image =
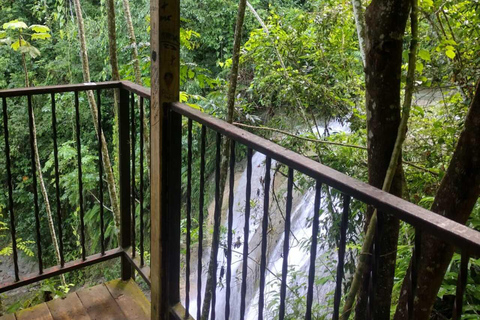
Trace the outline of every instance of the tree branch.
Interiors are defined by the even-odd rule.
[[[299,136],[284,130],[269,127],[261,126],[256,126],[250,125],[234,122],[233,124],[239,127],[269,131],[278,133],[286,135],[297,139],[315,143],[325,144],[357,149],[363,150],[367,150],[367,147],[363,146],[343,143],[330,141],[326,140],[316,139]],[[412,167],[417,169],[431,174],[437,176],[440,174],[432,170],[418,165],[412,162],[403,159],[402,162]]]

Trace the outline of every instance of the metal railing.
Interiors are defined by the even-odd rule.
[[[226,318],[228,320],[232,303],[239,303],[241,320],[245,317],[247,281],[249,251],[247,239],[244,243],[240,301],[230,301],[232,269],[232,222],[239,217],[233,216],[235,173],[235,151],[239,144],[247,148],[247,162],[244,240],[249,238],[249,233],[252,157],[254,151],[266,155],[264,180],[265,190],[270,190],[272,182],[271,172],[272,160],[288,167],[285,213],[282,272],[280,278],[280,294],[279,319],[283,319],[289,307],[286,302],[293,191],[295,174],[304,174],[315,181],[315,199],[311,217],[313,222],[310,248],[305,319],[311,319],[314,294],[315,266],[318,243],[321,195],[322,186],[329,186],[343,194],[337,269],[332,319],[338,319],[340,311],[347,233],[351,202],[355,199],[378,209],[381,215],[385,212],[415,227],[411,278],[409,282],[408,303],[410,319],[413,313],[421,235],[430,234],[461,250],[461,268],[457,288],[455,315],[459,319],[466,282],[468,258],[480,255],[480,233],[474,230],[348,176],[260,137],[180,103],[172,103],[162,106],[165,117],[163,132],[165,147],[168,152],[163,154],[161,199],[166,203],[161,219],[162,231],[162,267],[166,274],[157,277],[167,292],[169,311],[177,319],[189,318],[191,294],[192,245],[192,177],[193,123],[200,124],[199,198],[198,207],[197,290],[196,294],[197,314],[199,319],[202,299],[202,279],[205,275],[202,260],[205,234],[204,225],[206,182],[206,139],[209,132],[215,136],[214,183],[214,239],[221,230],[220,177],[222,138],[231,140],[228,187],[229,188],[226,254],[227,259],[226,284],[226,301],[216,301],[216,290],[212,291],[210,319],[216,319],[215,310],[218,303],[224,304]],[[133,276],[132,266],[150,286],[150,269],[145,262],[144,233],[146,235],[143,199],[144,180],[141,173],[139,192],[140,212],[139,258],[136,252],[135,185],[135,157],[135,132],[137,125],[134,108],[136,95],[142,104],[144,99],[150,99],[150,90],[126,81],[105,83],[73,85],[0,91],[0,96],[3,100],[3,117],[6,143],[5,154],[7,166],[12,239],[16,238],[9,149],[7,100],[12,97],[48,94],[52,95],[52,115],[55,114],[55,94],[66,92],[75,92],[77,143],[79,148],[78,92],[89,90],[120,89],[120,100],[118,114],[119,140],[119,174],[122,242],[118,248],[105,251],[103,245],[101,252],[87,256],[84,246],[85,241],[82,235],[82,257],[78,260],[64,263],[48,269],[42,269],[41,247],[37,239],[39,272],[32,275],[19,275],[15,247],[14,254],[16,280],[0,285],[0,293],[5,291],[116,257],[122,257],[122,278],[127,279]],[[258,305],[258,319],[264,319],[267,258],[267,244],[269,224],[269,192],[265,192],[261,228],[261,251]],[[186,150],[186,183],[183,195],[185,205],[185,274],[181,276],[180,252],[182,239],[181,225],[182,191],[182,148]],[[139,138],[141,156],[139,171],[143,173],[143,142]],[[38,235],[38,198],[35,199],[36,231]],[[181,305],[180,286],[185,293],[185,309]],[[139,131],[143,128],[143,113],[138,120]],[[186,147],[182,147],[182,129],[186,137]],[[101,182],[102,172],[101,155],[98,164]],[[81,164],[81,149],[77,148],[80,170]],[[79,190],[82,189],[81,171],[79,170]],[[219,248],[214,246],[211,253],[216,255]],[[54,153],[58,153],[54,135]],[[35,178],[35,166],[32,159],[32,171]],[[374,301],[370,298],[370,309],[374,307]],[[217,280],[215,276],[212,283],[215,289]],[[27,109],[32,110],[30,97]],[[98,123],[100,128],[102,123],[100,113]],[[219,265],[214,263],[214,275]],[[377,260],[373,259],[372,273]],[[59,185],[56,180],[58,202]],[[99,151],[103,142],[99,138]],[[61,236],[61,221],[58,228]],[[186,281],[181,287],[181,278]],[[53,132],[56,125],[53,119]],[[100,93],[97,98],[100,105]]]
[[[132,265],[149,284],[148,267],[145,263],[144,229],[145,225],[144,212],[144,174],[143,113],[144,96],[137,96],[142,107],[139,114],[135,112],[135,90],[130,91],[119,82],[105,82],[5,90],[1,90],[2,109],[5,158],[8,192],[8,210],[10,218],[9,230],[12,241],[12,252],[14,271],[14,278],[0,284],[0,293],[112,259],[122,258],[122,278],[127,279],[133,276]],[[29,142],[33,200],[35,223],[33,230],[35,237],[38,272],[30,274],[20,274],[19,269],[16,227],[18,222],[15,217],[14,180],[12,176],[11,145],[9,134],[9,121],[9,102],[18,106],[24,105],[23,101],[12,101],[26,96],[26,105],[28,117]],[[59,264],[48,268],[44,268],[43,250],[41,238],[42,230],[34,145],[34,109],[33,96],[50,96],[51,114],[51,126],[52,152],[54,156],[54,175],[55,193],[54,202],[56,223],[55,228],[57,234],[60,259]],[[78,196],[80,252],[78,259],[71,261],[65,261],[65,253],[64,242],[66,237],[62,224],[67,214],[62,206],[61,196],[64,191],[60,185],[58,129],[56,103],[59,95],[73,93],[73,104],[76,158],[78,177]],[[118,164],[119,196],[121,220],[120,224],[121,242],[117,248],[106,249],[104,210],[104,199],[105,177],[102,148],[107,144],[114,144],[113,137],[107,141],[103,127],[102,108],[102,93],[119,89],[120,103],[117,111],[118,121]],[[85,219],[84,177],[82,171],[82,122],[81,113],[81,94],[87,91],[94,92],[97,106],[96,119],[96,131],[98,164],[98,198],[99,212],[98,217],[100,236],[100,251],[92,254],[87,254],[86,240]],[[135,147],[135,140],[139,140],[140,148],[138,184],[134,178],[136,166]],[[137,243],[135,232],[137,226],[140,231]],[[134,212],[138,206],[140,212],[137,220]],[[137,134],[136,127],[137,120],[139,124]],[[140,252],[136,254],[137,245]],[[135,223],[139,219],[139,226]]]
[[[221,120],[212,117],[181,103],[174,103],[168,106],[169,112],[178,114],[188,119],[188,154],[190,154],[192,120],[202,125],[201,143],[202,171],[205,165],[204,157],[205,133],[207,129],[217,132],[215,165],[216,169],[214,233],[219,232],[220,226],[219,222],[220,211],[218,183],[221,159],[220,152],[222,138],[231,139],[229,193],[227,237],[227,256],[226,295],[225,310],[225,320],[229,318],[230,303],[240,303],[240,319],[245,319],[245,296],[246,286],[253,285],[247,281],[247,267],[249,256],[248,244],[249,232],[252,156],[253,151],[260,152],[266,156],[265,184],[265,190],[269,190],[271,181],[270,165],[274,160],[288,167],[284,231],[283,258],[280,292],[279,319],[284,319],[288,306],[285,305],[288,273],[288,258],[290,247],[289,236],[291,232],[292,197],[295,171],[316,180],[314,208],[311,213],[313,221],[310,252],[310,268],[308,274],[308,286],[305,297],[306,303],[305,319],[311,319],[314,292],[315,266],[319,232],[319,216],[322,185],[331,187],[343,194],[343,209],[341,214],[339,247],[332,319],[339,319],[341,301],[347,233],[351,201],[355,199],[380,210],[380,215],[387,213],[415,227],[415,238],[412,255],[411,276],[409,281],[408,300],[409,319],[413,319],[414,301],[422,235],[430,234],[458,248],[461,253],[461,267],[458,280],[454,311],[454,318],[459,320],[462,313],[463,297],[467,279],[467,268],[470,257],[478,256],[480,252],[480,232],[467,227],[346,175],[326,166]],[[246,196],[244,214],[245,218],[241,289],[240,302],[228,300],[231,285],[232,221],[232,214],[235,167],[235,144],[241,144],[247,147]],[[264,290],[265,286],[267,231],[269,227],[269,192],[265,191],[263,208],[260,273],[258,303],[258,319],[262,319],[265,306]],[[375,306],[373,299],[376,283],[372,280],[369,290],[369,311],[372,319]],[[379,243],[375,241],[371,266],[371,276],[375,277],[375,271],[378,261],[375,257],[378,252]],[[211,314],[215,320],[215,290],[213,290]],[[198,284],[197,305],[202,299],[200,280]],[[202,255],[198,253],[198,279],[202,274],[200,260]],[[201,174],[199,183],[203,184],[205,177]],[[187,236],[191,227],[187,224]],[[190,289],[187,281],[185,291]],[[189,274],[184,275],[188,282]],[[187,223],[192,219],[187,216]],[[216,254],[215,247],[211,251]],[[199,249],[201,253],[201,240]]]

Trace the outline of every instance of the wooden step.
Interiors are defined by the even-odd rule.
[[[138,286],[133,280],[126,281],[118,280],[114,280],[107,283],[84,289],[70,293],[63,299],[59,298],[18,312],[0,317],[0,320],[150,320],[150,303]]]

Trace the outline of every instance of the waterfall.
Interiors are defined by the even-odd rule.
[[[248,264],[246,302],[246,319],[251,320],[257,319],[258,313],[261,243],[264,192],[265,158],[263,154],[256,152],[252,158],[251,199],[251,211],[249,225],[250,231],[248,237],[249,255]],[[297,285],[297,295],[306,297],[307,277],[310,264],[310,241],[312,234],[311,220],[313,216],[315,193],[314,186],[302,193],[295,191],[293,195],[293,203],[291,217],[290,249],[288,259],[289,269],[306,275],[293,280],[291,273],[287,274],[287,283]],[[284,223],[286,188],[286,178],[278,174],[274,178],[276,162],[272,160],[269,218],[269,233],[267,239],[267,264],[265,292],[265,307],[280,292],[280,281],[283,259]],[[233,233],[232,264],[230,307],[230,318],[235,320],[240,318],[241,287],[244,239],[246,178],[247,174],[245,168],[235,186],[233,213]],[[225,319],[226,256],[223,248],[226,243],[226,235],[222,235],[221,247],[218,253],[218,269],[217,273],[218,285],[216,291],[216,319]],[[336,253],[334,249],[320,243],[317,252],[316,279],[327,276],[329,271],[326,263],[322,259],[336,260]],[[333,278],[322,285],[316,286],[314,290],[314,302],[319,303],[325,302],[335,286]],[[191,290],[190,314],[195,318],[197,305],[196,300],[196,290]],[[329,126],[330,132],[349,132],[348,128],[336,122],[332,122]],[[321,226],[327,210],[326,206],[322,203],[320,221]],[[319,243],[325,233],[324,228],[320,228]],[[192,282],[196,283],[197,274],[195,270],[192,274]],[[209,252],[205,252],[203,259],[207,265]],[[205,287],[206,273],[204,272],[202,287],[202,293]],[[223,228],[227,228],[227,219],[222,219]],[[292,297],[292,293],[287,288],[287,299]],[[271,319],[265,309],[265,319]],[[273,196],[272,191],[276,192],[276,200]],[[330,257],[331,252],[335,253]]]

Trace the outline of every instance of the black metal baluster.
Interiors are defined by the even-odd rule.
[[[259,320],[263,320],[264,301],[265,281],[266,261],[267,249],[268,227],[269,205],[269,197],[271,177],[271,158],[267,155],[266,160],[266,168],[264,182],[264,208],[262,224],[262,239],[261,250],[260,273],[259,294],[258,317]]]
[[[140,120],[139,129],[140,157],[139,161],[140,161],[139,175],[140,175],[139,197],[140,203],[140,265],[144,267],[144,250],[145,252],[144,245],[144,124],[145,126],[144,119],[144,98],[140,96]]]
[[[466,249],[462,249],[461,258],[460,270],[458,276],[456,291],[456,295],[455,299],[453,315],[453,320],[460,320],[463,312],[463,298],[467,282],[468,271],[469,255]]]
[[[97,104],[98,112],[97,116],[98,124],[98,160],[99,182],[99,192],[100,212],[101,250],[101,254],[104,255],[105,253],[104,217],[104,205],[103,182],[103,171],[102,138],[103,129],[102,124],[102,119],[101,90],[97,90]]]
[[[290,235],[290,231],[292,204],[293,184],[294,174],[293,169],[289,167],[288,172],[288,182],[287,191],[286,208],[285,223],[284,240],[283,257],[282,274],[282,278],[280,291],[280,295],[279,320],[283,320],[285,316],[286,294],[287,281],[288,265],[289,241]]]
[[[34,208],[36,227],[36,239],[38,259],[39,269],[39,274],[42,274],[43,272],[42,249],[40,241],[41,241],[40,224],[39,209],[37,189],[36,165],[35,160],[34,125],[34,119],[32,101],[32,96],[28,94],[27,98],[28,104],[29,128],[30,140],[31,162],[32,177],[34,202]]]
[[[320,204],[321,198],[321,190],[322,184],[318,179],[316,182],[315,198],[314,207],[314,211],[312,223],[312,241],[310,253],[310,261],[308,282],[307,297],[307,305],[305,317],[306,320],[311,320],[312,316],[313,293],[315,276],[315,265],[317,249],[318,240],[319,224]]]
[[[191,239],[190,235],[191,229],[191,207],[192,173],[192,120],[188,118],[188,124],[187,143],[188,147],[187,154],[187,193],[186,197],[187,202],[186,213],[187,217],[186,248],[186,276],[185,274],[186,280],[186,314],[189,315],[190,299],[190,257],[191,259],[190,250],[190,245]]]
[[[221,141],[222,137],[220,133],[217,132],[216,141],[216,152],[215,165],[216,169],[215,176],[215,203],[214,222],[214,226],[213,239],[220,239],[219,238],[221,218],[221,204],[219,200],[220,194],[224,190],[220,191],[220,181],[221,159]],[[217,270],[218,264],[217,260],[218,248],[219,243],[215,240],[212,246],[213,264],[212,294],[211,305],[212,306],[211,313],[211,319],[214,320],[216,319],[215,314],[216,298],[217,276]]]
[[[369,296],[367,313],[369,319],[375,319],[375,297],[377,285],[378,265],[380,257],[379,240],[379,226],[381,218],[380,212],[377,213],[377,218],[375,226],[375,234],[372,246],[371,272],[370,273]]]
[[[414,304],[417,284],[419,263],[420,263],[421,249],[421,231],[418,227],[415,230],[415,239],[411,262],[412,261],[410,276],[409,281],[407,308],[408,308],[408,319],[413,320],[414,318]]]
[[[135,227],[136,229],[135,217],[136,215],[135,190],[135,142],[136,138],[135,133],[136,133],[135,124],[135,96],[132,91],[130,100],[131,112],[131,146],[131,204],[131,238],[132,243],[131,245],[132,249],[131,254],[132,258],[135,258],[136,252],[136,232]]]
[[[199,195],[199,233],[198,256],[198,263],[197,267],[198,271],[197,278],[197,319],[201,319],[202,297],[202,264],[203,248],[202,244],[203,238],[204,208],[204,195],[205,189],[204,185],[205,179],[205,160],[206,138],[206,129],[205,125],[202,125],[201,130],[200,170]]]
[[[247,153],[247,178],[246,187],[245,210],[244,239],[243,240],[243,252],[242,275],[241,296],[240,315],[240,319],[244,320],[245,316],[245,312],[246,304],[245,300],[246,298],[247,280],[248,264],[248,253],[249,232],[250,212],[251,206],[250,202],[251,196],[251,187],[252,165],[252,156],[253,152],[251,148],[248,148]]]
[[[81,150],[80,127],[80,123],[79,102],[79,98],[78,91],[75,91],[75,106],[76,128],[76,134],[77,154],[78,176],[78,183],[80,214],[81,232],[80,236],[81,238],[82,256],[82,260],[86,260],[85,237],[84,212],[83,199],[83,190],[82,173]]]
[[[16,237],[15,218],[14,213],[13,190],[13,184],[11,170],[10,148],[9,141],[8,121],[7,104],[6,99],[7,98],[3,97],[3,119],[4,129],[5,149],[6,167],[7,171],[8,197],[8,207],[10,215],[10,230],[12,242],[12,250],[14,266],[15,281],[19,281],[19,270],[18,263],[17,246]]]
[[[230,304],[231,282],[231,266],[232,260],[233,224],[233,216],[234,194],[234,188],[235,166],[235,141],[231,139],[230,152],[230,169],[229,192],[229,208],[228,215],[227,248],[227,260],[226,283],[226,291],[225,314],[225,319],[229,320],[230,316]]]
[[[342,216],[340,228],[340,242],[338,256],[336,287],[334,298],[334,311],[332,319],[337,320],[339,319],[339,313],[341,297],[342,283],[343,278],[344,274],[344,263],[346,244],[346,234],[348,226],[348,222],[350,206],[350,195],[343,195],[344,199]]]
[[[121,221],[120,226],[120,235],[121,237],[119,245],[123,250],[127,251],[132,246],[131,227],[131,220],[132,216],[131,209],[131,167],[130,130],[130,107],[129,103],[130,93],[125,89],[121,87],[119,103],[117,108],[118,128],[118,168],[119,192]],[[122,280],[129,280],[134,277],[135,272],[131,263],[125,254],[121,259],[121,274]]]
[[[54,153],[55,180],[56,196],[56,205],[58,228],[59,249],[60,253],[60,264],[63,268],[65,261],[64,262],[63,242],[62,217],[61,212],[60,188],[59,179],[59,171],[58,154],[57,131],[56,109],[55,94],[51,93],[52,122]]]

